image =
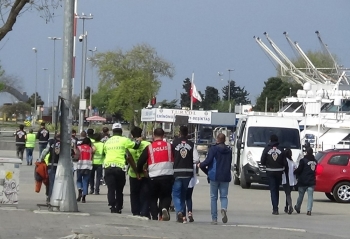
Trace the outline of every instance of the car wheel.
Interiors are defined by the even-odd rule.
[[[333,191],[333,195],[336,201],[340,203],[350,203],[350,182],[340,182],[334,187]]]
[[[326,197],[330,200],[334,202],[335,201],[336,201],[332,193],[325,193]]]
[[[233,181],[234,185],[240,185],[240,180],[236,174],[235,172],[234,175],[234,183]]]
[[[240,185],[243,189],[247,189],[250,188],[251,184],[251,183],[246,182],[244,173],[241,173],[240,184]]]

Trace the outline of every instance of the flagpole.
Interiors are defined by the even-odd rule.
[[[190,91],[190,97],[191,95],[190,100],[190,110],[193,110],[193,89],[194,75],[194,71],[192,74],[191,86]]]

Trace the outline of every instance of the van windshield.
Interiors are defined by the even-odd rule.
[[[299,130],[297,129],[286,128],[272,127],[249,127],[248,132],[247,142],[247,146],[252,147],[264,147],[268,144],[270,137],[270,136],[274,134],[278,136],[279,142],[279,146],[284,147],[282,148],[299,149],[301,148]]]

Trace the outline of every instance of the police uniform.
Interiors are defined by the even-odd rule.
[[[23,154],[25,149],[26,133],[24,130],[17,130],[15,134],[16,148],[17,157],[23,160]]]
[[[125,159],[126,149],[136,149],[140,146],[140,142],[135,142],[127,138],[120,135],[114,135],[106,141],[104,145],[104,149],[105,157],[103,165],[105,172],[105,181],[107,185],[108,189],[107,198],[108,196],[108,202],[112,213],[121,213],[123,206],[123,191],[126,181],[125,171],[123,170],[126,164]],[[116,123],[111,127],[114,129],[121,128],[121,124]]]
[[[150,205],[151,215],[153,220],[158,220],[158,216],[161,212],[164,219],[164,214],[166,214],[168,218],[169,209],[171,202],[172,185],[174,180],[173,176],[174,172],[173,165],[174,161],[172,149],[171,144],[163,141],[164,140],[156,140],[144,149],[137,163],[137,169],[139,173],[143,172],[144,165],[147,163],[148,167],[148,173],[150,180]],[[159,201],[159,207],[158,204],[158,199]]]
[[[26,149],[27,165],[32,165],[33,156],[34,146],[35,148],[36,135],[33,133],[28,133],[26,136],[26,140],[25,147]]]
[[[90,194],[93,194],[94,192],[98,195],[100,191],[100,181],[102,177],[102,168],[105,156],[104,151],[104,143],[103,143],[99,141],[98,142],[94,141],[93,145],[95,148],[96,149],[93,155],[93,159],[92,166],[90,181]],[[96,173],[96,185],[95,182],[95,171]]]

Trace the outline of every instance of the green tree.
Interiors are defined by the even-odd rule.
[[[53,10],[62,5],[61,0],[4,0],[0,0],[0,22],[3,22],[0,25],[0,41],[12,30],[14,25],[19,17],[25,12],[35,10],[39,12],[40,16],[46,20],[46,23],[53,18],[54,14]]]
[[[84,96],[87,101],[88,105],[89,104],[90,98],[90,86],[87,86],[84,91]]]
[[[72,98],[72,113],[73,119],[78,119],[79,117],[79,107],[80,97],[77,95],[73,95]],[[51,112],[50,110],[49,112]]]
[[[93,100],[93,102],[99,109],[103,108],[102,104],[106,104],[106,110],[113,112],[121,112],[127,121],[132,122],[136,111],[146,106],[151,98],[157,94],[161,85],[160,77],[167,77],[172,78],[174,74],[174,67],[167,61],[159,56],[154,48],[146,44],[134,46],[131,50],[124,52],[120,50],[96,54],[94,60],[94,64],[98,67],[100,80],[98,91]]]
[[[29,98],[27,102],[31,107],[35,107],[35,94],[32,94]],[[37,107],[39,105],[44,105],[44,101],[42,100],[40,94],[39,96],[38,92],[36,92],[36,103]]]
[[[205,90],[205,96],[203,102],[203,107],[205,110],[209,110],[214,109],[214,107],[220,99],[219,93],[217,88],[211,86],[207,86]]]
[[[191,101],[191,97],[190,93],[191,87],[191,80],[188,78],[186,78],[183,82],[183,89],[186,91],[180,94],[180,103],[181,107],[190,107]],[[197,109],[201,107],[203,103],[198,101],[193,104],[193,109]],[[198,91],[202,99],[203,101],[204,99],[204,95],[200,92],[202,91]]]
[[[246,91],[244,87],[242,89],[240,86],[236,86],[236,82],[231,80],[230,83],[230,99],[235,101],[235,104],[250,104],[251,102],[248,97],[249,97],[249,93]],[[222,88],[223,96],[223,100],[228,100],[228,98],[229,86],[227,85]]]
[[[164,108],[173,109],[177,107],[177,103],[178,101],[179,100],[175,99],[171,101],[164,100],[159,103],[162,108]]]
[[[14,115],[15,116],[18,118],[21,116],[25,116],[26,114],[30,114],[31,110],[31,106],[27,103],[23,102],[17,102],[19,103],[9,104],[4,105],[1,107],[1,111],[7,115],[10,116]]]
[[[229,106],[230,102],[226,100],[222,100],[220,101],[219,101],[212,106],[213,108],[214,109],[219,111],[217,112],[229,112]],[[235,111],[234,110],[234,101],[231,101],[231,108],[232,106],[231,112]]]
[[[264,86],[263,90],[258,98],[257,97],[256,104],[253,110],[260,111],[264,111],[265,109],[265,105],[266,99],[267,97],[267,111],[270,112],[277,112],[279,109],[279,107],[281,99],[291,94],[292,95],[296,95],[296,93],[298,89],[302,89],[301,85],[284,81],[283,82],[281,78],[275,77],[270,77],[265,83],[264,81]]]

